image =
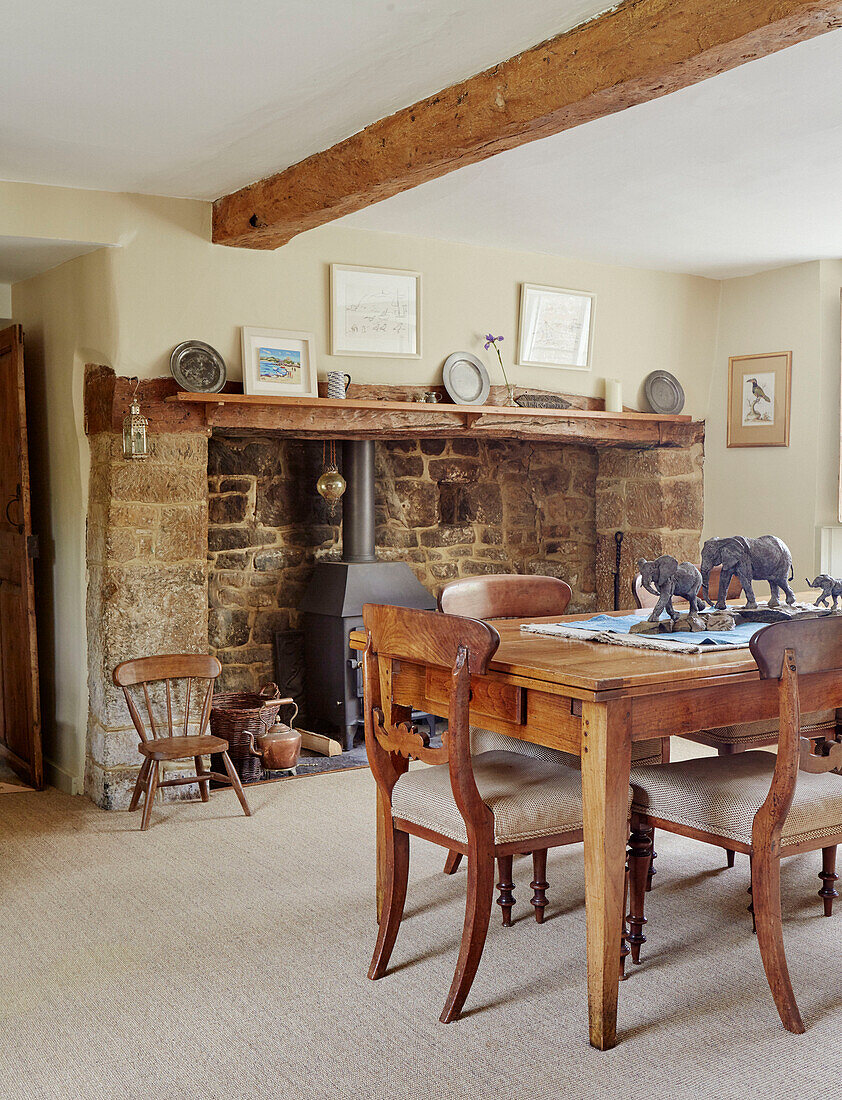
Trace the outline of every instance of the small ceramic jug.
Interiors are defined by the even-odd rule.
[[[331,399],[344,399],[351,381],[351,375],[338,371],[329,371],[327,374],[327,397]]]

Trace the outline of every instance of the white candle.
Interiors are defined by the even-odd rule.
[[[623,412],[622,393],[622,385],[620,380],[605,378],[605,411],[610,412]]]

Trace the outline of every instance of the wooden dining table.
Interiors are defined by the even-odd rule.
[[[604,1050],[616,1045],[631,749],[633,741],[684,735],[711,728],[778,717],[778,682],[761,679],[749,649],[725,650],[716,648],[700,653],[667,652],[522,632],[518,620],[491,620],[502,638],[487,675],[472,682],[471,724],[581,757],[583,811],[589,1031],[591,1045]],[[448,676],[440,670],[403,662],[393,676],[394,702],[441,715],[446,713]],[[842,707],[842,682],[832,674],[817,673],[799,678],[802,712]],[[383,807],[378,808],[378,899],[381,879],[381,826]],[[364,632],[355,630],[350,637],[353,649],[365,648]],[[565,622],[587,618],[581,614],[529,622]]]

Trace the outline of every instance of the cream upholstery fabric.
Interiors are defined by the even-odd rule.
[[[576,770],[536,757],[497,749],[473,756],[474,775],[481,797],[494,814],[495,842],[500,843],[580,830],[582,826],[581,774]],[[400,777],[393,790],[392,811],[394,816],[428,828],[455,840],[467,843],[467,830],[452,793],[448,764],[426,767],[415,767]]]
[[[538,745],[479,727],[471,726],[471,750],[473,755],[488,751],[499,750],[507,751],[580,769],[581,762],[579,757],[565,752]],[[647,741],[635,742],[632,747],[632,764],[652,764],[661,762],[661,739]]]
[[[745,723],[714,728],[702,731],[706,739],[717,745],[722,744],[755,745],[766,744],[777,738],[778,728],[778,719],[757,722]],[[835,709],[802,715],[802,729],[806,732],[812,729],[835,725]]]
[[[772,752],[750,751],[723,758],[708,757],[661,765],[635,768],[632,772],[632,810],[750,844],[753,817],[768,795],[776,759]],[[817,774],[799,772],[792,807],[782,830],[782,846],[793,845],[805,840],[842,833],[842,776],[831,773]]]

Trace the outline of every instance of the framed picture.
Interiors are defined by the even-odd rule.
[[[727,447],[789,446],[792,352],[767,354],[729,357],[729,372],[727,430]]]
[[[590,370],[593,333],[593,316],[596,296],[591,293],[523,283],[521,289],[518,353],[518,366],[544,366],[580,370]]]
[[[248,327],[242,327],[242,347],[244,392],[250,395],[273,396],[318,396],[316,365],[313,335],[309,333]]]
[[[421,358],[421,275],[415,272],[374,268],[364,268],[331,264],[331,354],[338,355],[374,357]]]

